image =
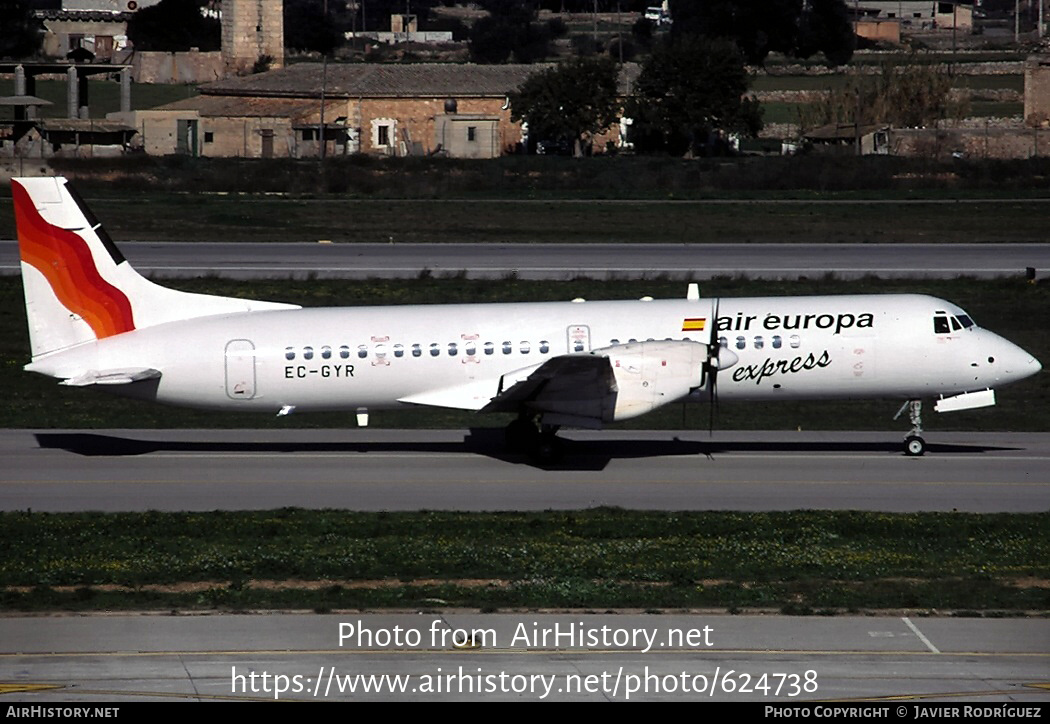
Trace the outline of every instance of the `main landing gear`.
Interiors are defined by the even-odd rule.
[[[545,463],[557,460],[562,455],[562,441],[556,436],[557,426],[541,424],[539,416],[524,413],[506,427],[505,432],[507,450],[513,452],[526,453],[539,462]]]
[[[903,405],[893,419],[897,419],[907,409],[909,413],[909,417],[912,427],[905,439],[904,444],[904,451],[907,456],[921,456],[925,453],[927,445],[922,435],[922,431],[921,412],[922,404],[921,400],[910,400]]]

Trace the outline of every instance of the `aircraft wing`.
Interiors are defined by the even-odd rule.
[[[561,413],[576,417],[601,419],[610,397],[617,391],[617,383],[608,357],[589,354],[572,354],[554,357],[539,365],[506,374],[501,378],[498,393],[480,412],[516,412],[524,407],[537,411]]]
[[[548,424],[578,427],[600,428],[604,423],[636,416],[684,397],[703,384],[702,374],[707,358],[707,346],[700,343],[679,340],[631,343],[598,349],[586,354],[567,354],[554,357],[536,365],[507,373],[496,379],[491,378],[454,387],[428,391],[399,399],[405,403],[475,410],[481,412],[540,413]]]

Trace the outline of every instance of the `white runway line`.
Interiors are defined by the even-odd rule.
[[[906,624],[911,631],[915,633],[918,638],[923,642],[932,653],[937,654],[941,653],[929,640],[911,621],[908,617],[902,617],[902,621]]]

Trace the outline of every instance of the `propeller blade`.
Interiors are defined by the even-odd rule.
[[[709,401],[709,435],[713,436],[713,429],[715,410],[717,403],[717,376],[719,365],[720,344],[717,335],[718,317],[720,302],[719,298],[714,299],[714,312],[709,337],[707,366]]]

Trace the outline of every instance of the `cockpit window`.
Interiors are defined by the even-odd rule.
[[[950,332],[949,322],[946,316],[934,316],[934,329],[936,334],[945,334]]]
[[[957,331],[962,329],[962,325],[957,318],[953,316],[950,320],[953,331]]]
[[[959,314],[957,318],[964,328],[968,329],[976,325],[973,321],[968,315],[964,314]]]

